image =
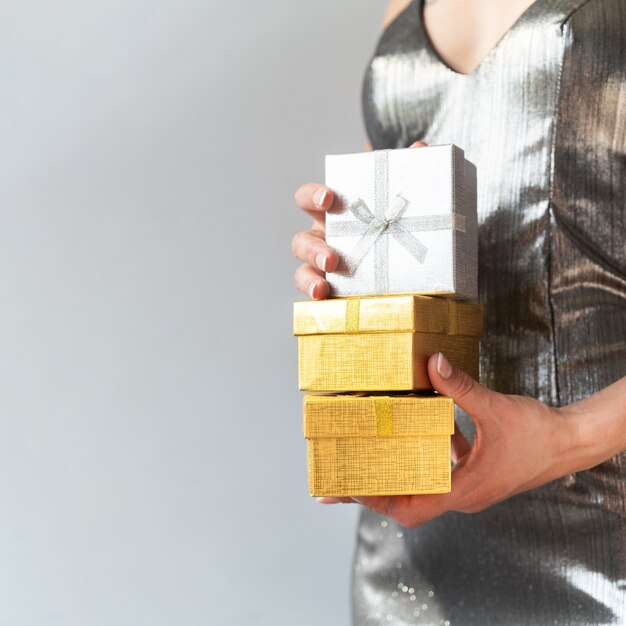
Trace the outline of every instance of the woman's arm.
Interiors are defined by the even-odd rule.
[[[476,425],[476,436],[471,447],[461,433],[456,433],[452,440],[453,471],[451,492],[443,495],[414,495],[388,497],[320,498],[321,503],[328,503],[356,501],[408,527],[416,527],[450,510],[468,513],[479,512],[500,501],[563,476],[592,467],[626,449],[626,376],[585,400],[562,408],[554,408],[528,397],[501,394],[487,389],[450,364],[443,355],[433,355],[428,362],[429,377],[437,391],[454,399],[455,403],[468,413]]]

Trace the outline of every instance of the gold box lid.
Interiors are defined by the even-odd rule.
[[[450,398],[437,395],[420,396],[411,394],[407,395],[387,395],[335,394],[319,395],[309,394],[304,396],[304,435],[306,439],[385,436],[400,437],[431,436],[448,436],[454,434],[454,401]]]
[[[416,295],[369,297],[357,298],[340,298],[315,301],[302,301],[294,303],[294,335],[299,336],[322,334],[368,333],[395,332],[422,332],[472,336],[481,336],[483,332],[483,310],[481,305],[440,298]]]

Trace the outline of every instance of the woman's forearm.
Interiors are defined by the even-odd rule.
[[[626,376],[598,392],[588,398],[559,409],[570,423],[574,449],[579,454],[581,470],[590,468],[600,463],[626,449]]]

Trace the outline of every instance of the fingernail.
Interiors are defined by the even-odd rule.
[[[441,352],[438,354],[437,367],[437,371],[442,378],[447,379],[452,375],[452,366]]]
[[[315,292],[316,284],[318,283],[314,282],[310,287],[309,290],[309,294],[312,299],[315,299],[314,292]]]
[[[331,497],[317,497],[316,499],[317,503],[326,505],[329,504],[337,504],[341,502],[339,499]]]
[[[323,253],[319,253],[316,257],[315,261],[318,268],[325,272],[326,272],[326,267],[327,259],[325,254]]]
[[[323,208],[323,205],[328,193],[326,189],[322,188],[321,188],[317,191],[316,191],[313,197],[314,202],[319,208]]]

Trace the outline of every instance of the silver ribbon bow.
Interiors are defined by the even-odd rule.
[[[421,232],[452,229],[465,232],[465,216],[450,214],[429,215],[412,217],[402,217],[410,202],[398,193],[393,202],[389,205],[388,190],[388,169],[389,151],[375,151],[375,215],[371,212],[366,203],[360,199],[350,205],[349,209],[359,221],[338,222],[333,225],[333,235],[340,236],[363,235],[352,252],[344,261],[347,271],[352,275],[370,250],[374,247],[375,255],[374,271],[376,293],[388,293],[388,236],[390,235],[420,263],[424,262],[429,249],[414,236],[413,232]]]

